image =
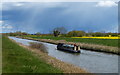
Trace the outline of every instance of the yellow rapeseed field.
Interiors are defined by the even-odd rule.
[[[74,38],[91,38],[102,39],[120,39],[120,37],[87,37],[83,36],[85,37],[71,37]]]

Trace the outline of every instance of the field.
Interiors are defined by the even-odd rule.
[[[89,38],[100,39],[120,39],[119,37],[71,37],[74,38]]]
[[[62,73],[62,71],[58,69],[53,67],[52,65],[48,64],[44,61],[36,56],[35,57],[33,53],[18,45],[12,41],[8,39],[9,38],[3,36],[2,39],[2,64],[3,62],[2,67],[2,72],[5,73]]]
[[[28,37],[40,39],[46,39],[59,40],[65,40],[69,42],[78,42],[82,43],[95,44],[107,46],[118,47],[118,42],[120,39],[103,39],[89,38],[80,38],[76,37],[78,38],[64,37],[60,37],[46,36],[38,36],[32,35],[34,36],[26,36],[24,37]]]

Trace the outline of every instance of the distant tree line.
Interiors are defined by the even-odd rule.
[[[112,36],[116,36],[120,35],[119,33],[110,33],[112,32],[105,33],[104,31],[102,32],[94,32],[90,31],[87,33],[84,31],[77,31],[75,30],[67,32],[67,30],[63,27],[56,27],[58,28],[54,28],[53,31],[54,36],[56,37],[60,36],[65,37],[80,37],[84,36],[93,37],[101,37]]]
[[[6,33],[6,35],[13,36],[19,36],[24,35],[28,35],[28,33],[26,32],[17,31],[15,32]]]
[[[13,33],[14,32],[6,33],[6,35],[13,36],[18,36],[27,35],[31,35],[42,36],[40,35],[45,36],[49,36],[62,37],[81,37],[85,36],[90,37],[103,37],[108,36],[106,37],[111,36],[120,36],[120,33],[115,33],[107,32],[109,33],[101,32],[87,32],[83,31],[79,30],[81,31],[74,30],[67,32],[67,29],[63,27],[56,27],[58,28],[54,28],[52,31],[52,33],[48,34],[42,34],[39,32],[33,33],[35,34],[30,34],[26,32],[17,31]]]
[[[73,30],[75,31],[71,31],[66,34],[66,36],[71,37],[80,37],[84,36],[91,37],[102,37],[111,36],[109,35],[114,36],[118,36],[118,33],[107,33],[97,32],[87,33],[83,31],[77,31]]]

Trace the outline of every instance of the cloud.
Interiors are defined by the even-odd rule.
[[[5,29],[3,28],[8,29],[12,29],[14,27],[10,26],[4,26],[0,27],[2,28]]]
[[[110,30],[110,27],[115,24],[112,24],[117,22],[117,14],[116,14],[118,9],[117,7],[113,8],[105,8],[99,9],[93,6],[94,4],[95,6],[96,2],[90,3],[92,2],[86,3],[81,3],[83,2],[75,3],[65,3],[65,2],[61,4],[53,2],[43,3],[45,2],[38,3],[34,3],[30,2],[32,3],[24,3],[24,6],[20,7],[16,7],[12,9],[14,10],[3,11],[3,20],[8,20],[7,24],[12,25],[14,28],[8,26],[8,27],[3,27],[5,31],[5,28],[7,28],[10,30],[9,28],[13,28],[11,30],[12,31],[20,30],[23,31],[23,30],[29,32],[44,32],[44,33],[48,32],[54,28],[59,26],[60,27],[65,26],[68,31],[73,30],[85,30],[83,31],[91,30],[96,31],[107,30],[107,29]],[[104,27],[105,29],[103,29]],[[110,13],[107,13],[108,12]]]
[[[97,2],[102,0],[2,0],[2,2]],[[109,1],[114,1],[118,2],[120,0],[111,0]]]
[[[4,22],[5,21],[0,20],[0,24],[1,26]]]
[[[4,2],[3,2],[1,7],[0,5],[0,10],[9,10],[17,8],[21,9],[19,8],[24,6],[24,3],[22,2]]]
[[[97,3],[96,6],[97,7],[109,7],[118,6],[118,4],[113,1],[101,1]]]
[[[5,29],[11,29],[14,28],[10,25],[5,23],[4,21],[0,20],[0,28]]]
[[[25,4],[21,3],[14,3],[14,6],[23,6]]]

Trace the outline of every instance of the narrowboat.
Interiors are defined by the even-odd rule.
[[[80,46],[72,45],[62,43],[58,43],[57,48],[57,50],[68,51],[66,52],[77,53],[81,53],[80,48]]]

